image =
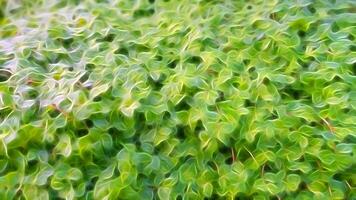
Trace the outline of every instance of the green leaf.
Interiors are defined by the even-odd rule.
[[[170,197],[171,189],[167,187],[160,187],[158,190],[158,195],[160,199],[170,199]]]
[[[286,182],[286,186],[289,191],[293,191],[297,190],[299,185],[301,181],[301,179],[299,175],[295,174],[289,174],[287,177]]]
[[[204,196],[208,197],[212,197],[211,196],[213,192],[213,186],[209,183],[207,183],[203,185],[203,192]]]

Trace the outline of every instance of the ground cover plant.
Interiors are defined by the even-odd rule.
[[[163,199],[321,199],[356,199],[356,64],[355,42],[356,28],[356,2],[351,0],[178,0],[1,0],[0,5],[0,199]]]

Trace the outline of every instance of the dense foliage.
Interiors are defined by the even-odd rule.
[[[102,0],[2,0],[0,5],[0,199],[29,199],[190,199],[356,199],[356,194],[356,13],[356,2],[351,0]]]

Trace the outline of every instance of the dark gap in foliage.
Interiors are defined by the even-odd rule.
[[[298,34],[299,37],[304,38],[306,34],[306,32],[302,30],[298,30],[297,34]]]
[[[116,35],[111,33],[109,34],[108,34],[101,40],[104,42],[113,42],[114,38],[115,40]]]
[[[229,156],[226,160],[225,158],[225,164],[231,165],[231,163],[232,165],[234,161],[232,155],[230,158]]]
[[[233,87],[238,88],[240,87],[240,83],[237,81],[233,81],[232,84]]]
[[[351,42],[352,41],[356,38],[351,34],[352,33],[348,34],[348,38]]]
[[[342,81],[341,77],[339,75],[335,75],[337,76],[334,76],[331,82],[333,82],[333,83]]]
[[[121,138],[118,134],[115,134],[111,135],[111,136],[113,140],[113,148],[117,151],[121,151],[119,150],[123,149],[122,142],[121,143]]]
[[[139,9],[135,11],[134,10],[133,16],[134,18],[149,17],[153,15],[155,11],[152,7],[151,9]]]
[[[164,80],[163,76],[159,76],[161,77],[159,79],[155,81],[155,79],[154,81],[150,75],[147,80],[149,84],[153,90],[158,91],[164,86],[163,82]]]
[[[278,119],[278,115],[275,113],[273,112],[269,114],[267,118],[267,120],[274,120]]]
[[[199,56],[193,56],[189,57],[186,61],[186,62],[198,65],[201,63],[202,63],[202,58]]]
[[[164,149],[164,142],[161,142],[159,145],[154,147],[154,155],[161,155],[159,154],[163,151],[161,150]]]
[[[246,66],[250,64],[250,59],[244,59],[243,62],[244,65]]]
[[[307,10],[311,13],[314,14],[316,11],[315,6],[314,8],[313,4],[311,4],[307,6]]]
[[[64,128],[60,128],[56,129],[56,133],[65,133],[66,131],[67,130],[63,127]]]
[[[89,78],[90,74],[89,72],[85,72],[80,78],[79,81],[82,83],[86,82]]]
[[[55,118],[61,114],[61,112],[57,109],[52,109],[48,111],[48,113],[51,118]]]
[[[331,28],[332,32],[336,33],[336,32],[340,31],[340,27],[338,26],[336,22],[333,22],[331,26]]]
[[[218,91],[218,95],[219,93],[217,100],[216,98],[216,102],[222,102],[226,100],[225,97],[225,96],[224,92]]]
[[[178,195],[176,198],[176,200],[182,200],[183,199],[181,195]],[[170,0],[163,0],[164,2],[168,2]]]
[[[166,121],[167,120],[171,119],[171,113],[167,111],[166,110],[163,114],[163,115],[162,119]]]
[[[351,65],[351,70],[353,75],[356,75],[356,62]]]
[[[177,45],[177,44],[173,42],[169,42],[167,45],[167,47],[171,48],[175,48]]]
[[[356,52],[356,45],[351,45],[350,48],[351,53],[352,52]]]
[[[5,15],[3,10],[1,7],[0,11],[0,21],[4,19],[2,18],[5,18]],[[4,4],[3,6],[5,7]],[[1,3],[0,5],[1,6]]]
[[[276,200],[285,199],[280,197],[282,196],[280,195],[275,195],[277,196],[273,196],[269,199],[272,200]],[[283,195],[283,194],[282,193],[282,195]]]
[[[216,171],[217,169],[217,167],[213,161],[208,161],[207,164],[210,168]]]
[[[160,61],[164,60],[162,59],[164,58],[160,55],[156,55],[155,58],[155,60]]]
[[[256,105],[256,103],[251,101],[252,100],[246,99],[244,103],[244,107],[255,107]]]
[[[191,160],[194,160],[194,157],[192,155],[189,155],[185,156],[181,158],[180,159],[180,163],[186,163]]]
[[[276,13],[270,13],[269,16],[270,19],[275,20],[277,21],[275,15],[276,17]]]
[[[13,8],[15,9],[10,9],[12,10],[8,11],[10,15],[15,15],[17,13],[21,12],[21,9],[19,8]]]
[[[89,71],[93,71],[95,69],[96,65],[91,63],[87,63],[85,66],[85,70]]]
[[[300,91],[299,91],[290,86],[285,87],[282,91],[282,94],[286,94],[288,96],[293,98],[294,99],[299,100],[301,97],[300,93],[302,92]]]
[[[116,156],[119,151],[117,147],[116,149],[116,145],[115,145],[113,140],[112,146],[106,146],[102,145],[103,151],[106,156],[107,156],[105,160],[109,162],[110,162],[111,158]],[[112,139],[112,140],[114,139],[110,136]]]
[[[219,147],[219,151],[221,154],[228,155],[231,153],[231,148],[227,146],[223,145]]]
[[[313,121],[309,123],[309,126],[314,127],[316,127],[318,124],[315,122]]]
[[[171,173],[169,172],[167,173],[165,173],[164,176],[165,178],[169,178],[171,175]]]
[[[341,111],[344,113],[348,113],[352,110],[349,108],[345,108]]]
[[[87,182],[86,187],[86,191],[92,191],[94,188],[98,179],[98,177],[97,176],[92,178]]]
[[[246,8],[249,10],[251,10],[253,7],[250,5],[249,4]]]
[[[356,144],[356,137],[352,135],[348,135],[343,139],[342,143],[347,143]]]
[[[73,38],[69,38],[65,39],[60,38],[58,39],[60,43],[61,43],[64,48],[69,49],[73,43],[74,41],[74,39]]]
[[[94,96],[93,102],[98,102],[102,100],[102,97],[100,96],[96,96],[95,98]]]
[[[186,100],[189,104],[189,102],[192,102],[192,97],[200,91],[200,88],[196,87],[192,86],[194,87],[190,87],[184,86],[183,88],[183,92],[188,96],[186,97],[182,100]]]
[[[281,20],[282,15],[280,13],[276,12],[272,13],[269,15],[269,18],[278,22]]]
[[[234,200],[252,200],[253,198],[252,197],[245,194],[239,193],[234,197]]]
[[[298,187],[297,191],[301,191],[308,190],[307,184],[303,181],[299,184],[299,189]]]
[[[143,130],[145,125],[146,119],[144,112],[135,112],[134,116],[135,118],[135,130]],[[137,137],[137,139],[139,139],[137,135],[137,134],[133,137]]]
[[[35,99],[39,96],[39,92],[37,90],[33,89],[28,92],[28,97],[31,99]]]
[[[59,196],[59,191],[55,190],[51,187],[48,185],[45,187],[45,190],[49,191],[48,192],[48,194],[51,194],[49,197],[50,200],[56,199],[51,197],[59,197],[60,195]],[[14,198],[17,199],[22,199],[20,198]]]
[[[55,144],[53,143],[45,142],[44,145],[44,149],[46,149],[49,154],[50,155],[53,151],[54,147],[55,149]],[[51,165],[53,165],[55,161],[55,160],[50,159],[48,163]]]
[[[94,125],[91,119],[85,119],[84,122],[87,128],[92,128]]]
[[[116,128],[114,127],[112,127],[108,129],[108,133],[111,135],[119,135],[120,131]]]
[[[332,177],[334,180],[341,181],[341,182],[345,179],[344,175],[340,173],[337,173],[332,176]]]
[[[153,124],[146,124],[146,128],[149,130],[154,129],[155,128]]]
[[[175,68],[179,61],[178,59],[176,59],[172,60],[172,61],[168,63],[167,67],[172,68],[172,69]]]
[[[254,67],[252,67],[248,69],[248,73],[252,74],[252,73],[256,72],[256,68]]]
[[[28,160],[27,162],[27,166],[31,168],[34,167],[39,163],[37,159],[31,159],[33,160]]]
[[[304,162],[305,160],[304,156],[302,156],[297,160],[300,162]]]
[[[129,51],[128,48],[124,47],[122,47],[118,48],[118,49],[114,51],[114,54],[116,54],[129,55]]]
[[[195,125],[195,130],[193,130],[197,133],[201,132],[201,131],[205,130],[205,129],[201,120],[198,120],[196,126]]]
[[[84,136],[88,134],[88,130],[86,129],[80,129],[76,130],[76,135],[80,137]]]
[[[307,56],[308,62],[310,62],[311,64],[311,62],[316,60],[315,57],[311,56],[309,56],[308,58]]]
[[[155,3],[155,0],[148,0],[148,2],[152,4]]]
[[[134,143],[137,149],[140,149],[141,145],[141,141],[139,139],[135,139]]]
[[[269,85],[270,81],[268,78],[264,78],[263,81],[264,86],[265,85]]]
[[[223,197],[222,197],[216,193],[213,193],[209,199],[210,200],[219,200],[217,199],[222,200],[225,198]]]
[[[263,173],[270,172],[274,172],[273,168],[271,167],[272,163],[268,162],[263,166]]]
[[[147,179],[147,176],[145,174],[139,173],[138,172],[137,179],[137,180],[141,181]]]
[[[178,111],[186,111],[190,109],[190,105],[187,103],[187,99],[185,98],[183,99],[175,106],[175,110]]]
[[[309,67],[310,63],[305,62],[300,59],[297,60],[297,61],[299,65],[303,67],[305,69]]]
[[[180,125],[179,124],[176,128],[176,137],[181,140],[184,140],[186,137],[185,133],[185,129],[184,126]]]

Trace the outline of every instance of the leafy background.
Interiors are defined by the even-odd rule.
[[[356,64],[355,42],[356,28],[356,5],[354,0],[253,0],[249,1],[235,0],[85,0],[1,0],[0,16],[0,199],[235,199],[356,199]]]

